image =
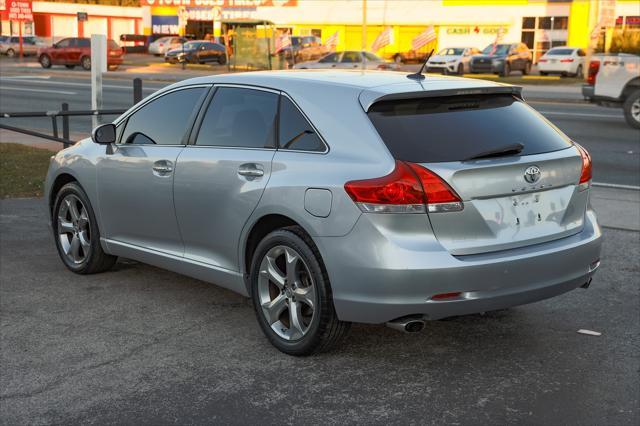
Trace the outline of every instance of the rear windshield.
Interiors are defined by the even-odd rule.
[[[573,49],[553,49],[549,51],[548,50],[547,55],[572,55],[573,51]]]
[[[520,143],[525,147],[519,155],[531,155],[559,150],[571,146],[571,142],[553,126],[526,104],[510,95],[474,95],[470,96],[453,96],[378,102],[369,109],[368,116],[395,159],[420,163],[437,162],[462,161],[484,153]]]

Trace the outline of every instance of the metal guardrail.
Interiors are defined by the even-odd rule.
[[[88,110],[69,110],[69,106],[66,102],[61,104],[61,109],[59,110],[28,112],[0,112],[0,118],[21,118],[50,117],[52,126],[52,135],[28,129],[22,128],[0,123],[0,129],[3,129],[56,142],[62,143],[65,148],[74,143],[70,138],[70,128],[69,117],[78,116],[90,116],[119,115],[124,113],[128,109],[110,109]],[[133,105],[142,100],[142,83],[141,79],[137,78],[133,80]],[[58,123],[58,117],[62,118],[62,137],[60,137]]]

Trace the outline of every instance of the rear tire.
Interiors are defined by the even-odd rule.
[[[457,68],[457,74],[459,75],[463,75],[464,73],[464,65],[461,63],[460,63]]]
[[[56,196],[52,213],[52,227],[57,250],[60,257],[67,268],[73,272],[80,274],[92,274],[107,271],[116,263],[117,257],[104,253],[100,243],[100,234],[95,216],[89,200],[86,194],[77,182],[72,182],[63,186]]]
[[[395,54],[397,55],[394,55],[393,59],[396,64],[401,64],[403,63],[403,59],[401,55],[399,54]]]
[[[6,51],[6,55],[9,57],[14,57],[15,55],[15,51],[11,48]]]
[[[640,129],[640,90],[636,90],[628,96],[623,105],[624,112],[625,118],[627,122],[631,127],[635,128]]]
[[[42,67],[43,68],[48,69],[46,68],[51,68],[52,62],[51,64],[51,59],[48,55],[44,54],[40,56],[39,61]]]
[[[252,299],[258,322],[262,330],[270,342],[279,350],[289,355],[304,356],[328,350],[338,344],[344,337],[350,328],[350,324],[339,320],[334,308],[329,278],[317,248],[309,236],[298,225],[270,232],[258,245],[253,256],[250,277]]]
[[[217,61],[219,65],[225,65],[226,63],[226,57],[222,55],[220,57],[219,55],[218,61]]]
[[[82,68],[86,70],[90,70],[91,68],[91,58],[88,56],[83,56],[80,61]]]
[[[583,78],[583,69],[582,65],[579,65],[576,70],[576,72],[573,76],[576,78]]]
[[[527,62],[525,65],[525,66],[522,71],[522,75],[525,76],[530,74],[531,70],[531,62]]]

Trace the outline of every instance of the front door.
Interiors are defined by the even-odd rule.
[[[187,134],[193,123],[198,108],[208,91],[208,87],[190,87],[176,90],[155,98],[136,111],[118,126],[119,143],[99,160],[97,181],[103,233],[111,241],[182,256],[184,248],[175,215],[173,189],[176,161],[186,142]]]
[[[271,164],[275,149],[275,121],[278,102],[278,93],[268,90],[220,86],[216,91],[201,121],[197,134],[192,135],[193,144],[186,146],[178,158],[174,187],[176,214],[185,245],[185,257],[232,271],[239,271],[238,245],[242,229],[259,202],[271,172]]]

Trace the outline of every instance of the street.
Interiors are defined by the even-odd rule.
[[[530,86],[525,91],[525,98],[534,100],[529,103],[574,140],[587,148],[593,157],[594,165],[594,182],[601,183],[623,185],[640,186],[640,132],[626,125],[621,109],[607,108],[575,102],[559,102],[555,99],[546,100],[549,95],[534,86]],[[90,109],[90,82],[87,72],[69,72],[67,78],[45,72],[16,75],[3,74],[0,78],[0,112],[59,110],[61,102],[68,102],[71,109]],[[134,75],[127,79],[104,79],[104,109],[127,108],[132,105],[132,81]],[[3,123],[51,132],[51,123],[49,118],[34,118],[30,119],[3,119]],[[77,134],[88,134],[91,129],[91,117],[73,117],[71,121],[71,132]],[[143,95],[146,96],[170,83],[161,81],[145,80],[143,84]]]

